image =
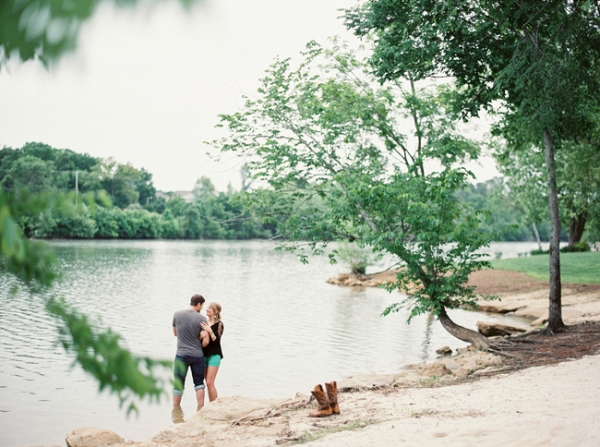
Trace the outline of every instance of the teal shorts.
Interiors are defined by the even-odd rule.
[[[212,355],[204,358],[205,368],[210,366],[213,367],[219,367],[221,362],[221,356],[217,354],[216,355]]]

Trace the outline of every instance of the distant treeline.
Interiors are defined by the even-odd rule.
[[[152,182],[152,174],[143,169],[138,170],[129,164],[121,164],[111,159],[105,160],[74,152],[67,149],[56,149],[42,143],[28,143],[18,149],[6,147],[0,150],[0,185],[4,191],[30,200],[34,197],[45,197],[49,205],[40,211],[34,207],[24,207],[18,217],[25,236],[33,238],[51,238],[110,239],[114,238],[133,239],[246,239],[271,237],[273,229],[260,224],[257,219],[243,215],[241,205],[237,204],[235,191],[217,192],[209,179],[203,178],[198,180],[193,191],[193,199],[187,201],[173,193],[158,194]]]
[[[28,143],[17,149],[6,147],[0,150],[0,185],[6,193],[30,197],[44,196],[53,198],[41,212],[25,208],[18,217],[25,236],[33,238],[128,239],[248,239],[273,237],[276,231],[276,223],[265,224],[243,213],[239,198],[240,193],[231,189],[226,192],[218,192],[207,177],[198,179],[192,193],[192,198],[187,200],[173,193],[158,193],[152,181],[152,174],[144,169],[137,169],[129,164],[121,164],[111,159],[102,159],[64,149],[56,149],[41,143]],[[459,198],[466,201],[474,208],[482,211],[483,231],[495,233],[497,241],[534,241],[532,226],[523,223],[523,214],[512,203],[500,178],[470,187],[459,194]],[[548,240],[550,229],[549,222],[536,225],[542,242]]]

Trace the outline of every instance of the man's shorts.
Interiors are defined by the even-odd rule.
[[[174,382],[173,395],[177,396],[181,396],[183,393],[188,368],[191,369],[194,385],[194,389],[197,390],[205,388],[204,381],[204,357],[184,356],[176,356],[174,364]]]

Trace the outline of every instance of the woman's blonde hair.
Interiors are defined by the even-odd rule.
[[[222,309],[222,306],[218,303],[214,302],[210,302],[209,305],[213,310],[215,322],[221,321],[221,317],[220,313]]]

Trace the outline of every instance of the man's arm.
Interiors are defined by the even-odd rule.
[[[177,336],[177,330],[175,326],[172,327],[174,336]]]

